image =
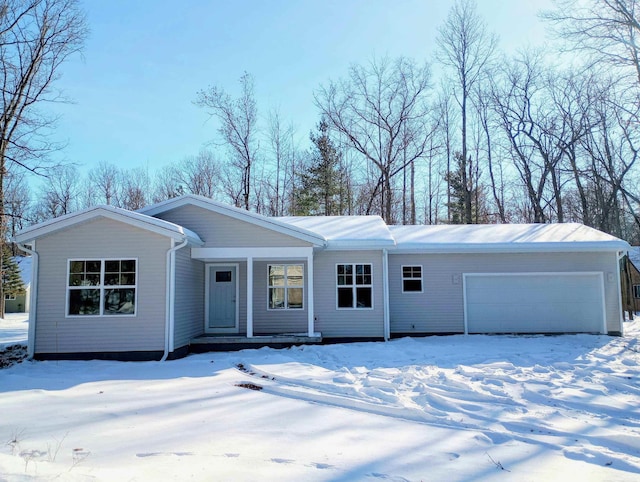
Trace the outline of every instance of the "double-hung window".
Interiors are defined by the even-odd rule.
[[[136,259],[87,259],[85,260],[70,260],[68,267],[67,304],[67,316],[85,316],[136,315],[137,263]]]
[[[285,265],[268,265],[268,309],[303,309],[304,271],[304,266],[301,264],[289,264]]]
[[[338,264],[336,273],[337,275],[337,308],[372,308],[372,264]]]
[[[402,291],[406,293],[407,292],[422,292],[422,266],[402,266]]]

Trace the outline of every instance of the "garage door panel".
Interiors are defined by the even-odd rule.
[[[493,275],[466,275],[465,281],[467,328],[469,333],[539,333],[562,332],[600,332],[603,328],[603,290],[601,277],[596,274],[582,274],[578,275],[558,273],[559,274]]]

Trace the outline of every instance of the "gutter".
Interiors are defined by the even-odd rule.
[[[175,316],[174,312],[175,298],[175,255],[176,251],[184,247],[188,244],[188,240],[186,237],[183,242],[176,246],[173,238],[171,242],[172,246],[167,252],[167,259],[166,263],[167,269],[166,300],[165,335],[164,353],[160,361],[166,361],[172,347],[171,338],[174,332]]]
[[[24,244],[18,243],[18,247],[32,256],[31,278],[30,304],[28,334],[27,359],[32,360],[35,354],[35,335],[37,310],[38,266],[38,253],[32,248],[36,245],[34,241],[31,249]]]

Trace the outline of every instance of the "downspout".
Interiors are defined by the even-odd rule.
[[[29,318],[28,335],[27,358],[28,360],[32,360],[35,354],[35,333],[36,325],[37,303],[38,271],[38,253],[33,249],[22,244],[18,244],[18,247],[32,256],[31,277],[30,304]],[[34,240],[32,247],[36,246]]]
[[[172,246],[167,252],[167,258],[166,262],[167,270],[166,297],[165,339],[164,353],[160,361],[166,361],[170,352],[171,345],[170,341],[174,331],[174,325],[175,321],[174,310],[175,298],[174,300],[175,290],[175,252],[188,244],[188,239],[186,239],[180,244],[176,246],[173,238],[171,242]]]
[[[616,258],[617,259],[616,266],[616,270],[615,270],[617,282],[617,290],[620,295],[618,298],[620,310],[620,335],[624,337],[624,313],[623,308],[621,288],[620,267],[620,260],[628,253],[624,251],[618,251]]]
[[[389,302],[389,284],[388,261],[388,251],[385,247],[382,251],[383,257],[382,261],[383,267],[383,314],[384,334],[384,338],[387,342],[390,338],[390,325]]]

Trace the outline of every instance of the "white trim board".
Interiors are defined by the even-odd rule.
[[[247,248],[191,248],[191,259],[208,260],[239,259],[253,258],[255,260],[262,260],[276,259],[285,260],[306,259],[313,255],[313,247],[273,247],[269,248],[263,247],[249,247]]]

